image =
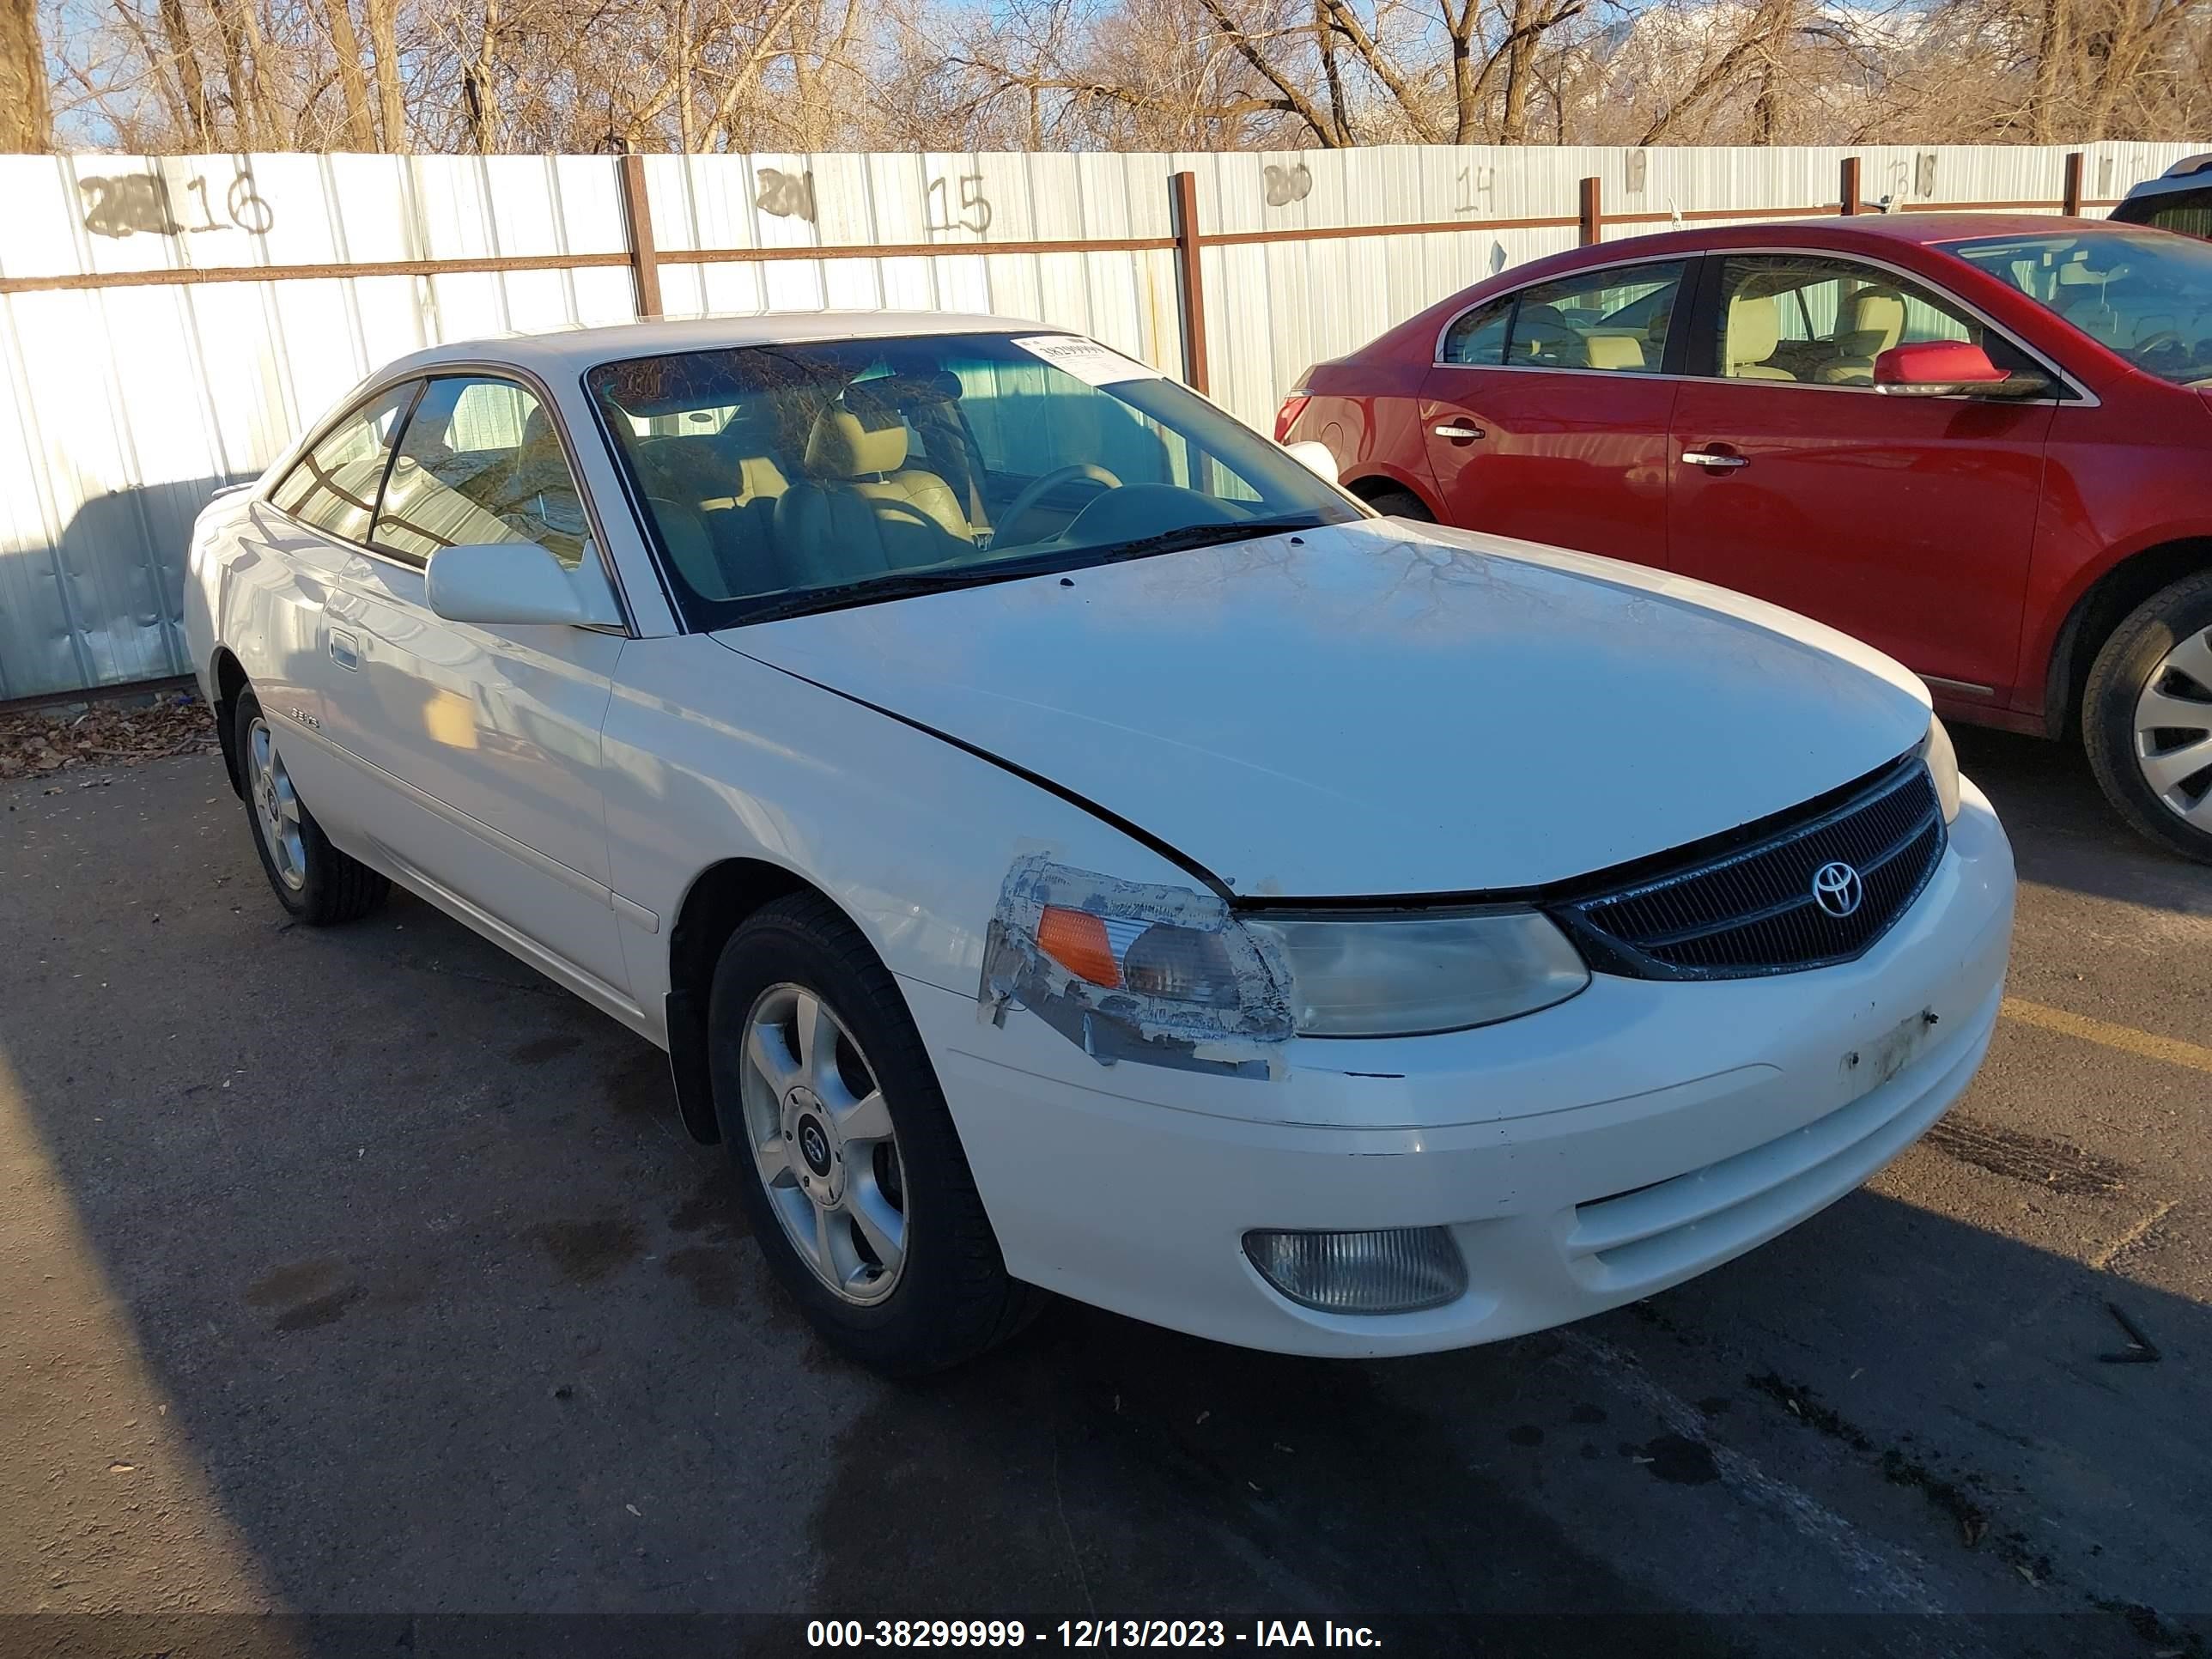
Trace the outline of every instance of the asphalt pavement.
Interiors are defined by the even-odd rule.
[[[0,1651],[432,1652],[471,1634],[508,1652],[804,1650],[806,1618],[1019,1620],[1057,1649],[1061,1620],[1223,1620],[1225,1646],[1363,1625],[1397,1652],[2204,1654],[2212,1623],[2212,875],[2141,843],[2105,811],[2077,755],[2022,738],[1960,732],[1960,753],[2014,835],[2024,883],[2006,1019],[1968,1099],[1873,1185],[1741,1261],[1643,1304],[1565,1330],[1443,1357],[1354,1364],[1257,1356],[1063,1304],[1006,1352],[922,1385],[884,1383],[828,1356],[765,1274],[720,1152],[681,1133],[657,1052],[412,897],[361,925],[322,933],[286,923],[212,756],[0,787]]]

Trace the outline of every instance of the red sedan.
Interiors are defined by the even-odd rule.
[[[1864,216],[1674,232],[1579,249],[1503,273],[1436,305],[1356,352],[1312,368],[1282,405],[1278,437],[1326,443],[1346,485],[1380,510],[1627,559],[1755,594],[1860,636],[1921,673],[1945,716],[2083,742],[2105,792],[2137,829],[2186,855],[2212,862],[2212,245],[2160,231],[2039,216],[1928,214]]]

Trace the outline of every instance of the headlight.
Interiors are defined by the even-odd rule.
[[[1941,720],[1931,716],[1930,725],[1920,750],[1929,772],[1947,825],[1955,821],[1960,809],[1960,787],[1958,760],[1951,740]]]
[[[1533,911],[1512,910],[1442,916],[1247,915],[1243,926],[1271,946],[1289,971],[1293,1021],[1299,1033],[1317,1036],[1407,1036],[1458,1030],[1504,1020],[1559,1003],[1587,987],[1589,971],[1569,941],[1547,918]]]
[[[1054,863],[1040,854],[1018,860],[1007,878],[986,938],[981,1000],[984,1017],[998,1021],[1008,1003],[1018,1003],[1103,1064],[1134,1060],[1186,1069],[1254,1076],[1271,1075],[1273,1049],[1293,1034],[1283,978],[1219,896],[1169,885],[1133,883]]]
[[[1591,975],[1572,945],[1548,919],[1529,909],[1498,909],[1454,915],[1235,913],[1219,896],[1177,887],[1127,882],[1028,854],[1010,871],[986,939],[979,1012],[995,1023],[1017,1002],[1104,1065],[1126,1060],[1243,1076],[1272,1076],[1281,1063],[1277,1048],[1293,1034],[1347,1037],[1430,1034],[1491,1024],[1559,1003],[1584,988]]]

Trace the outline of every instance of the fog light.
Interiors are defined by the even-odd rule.
[[[1291,1300],[1316,1310],[1339,1314],[1402,1313],[1436,1307],[1457,1299],[1468,1287],[1466,1267],[1449,1231],[1442,1227],[1340,1232],[1256,1230],[1245,1234],[1246,1254],[1263,1279]]]

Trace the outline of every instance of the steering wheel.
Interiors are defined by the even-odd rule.
[[[2187,353],[2188,346],[2179,331],[2173,329],[2164,329],[2156,331],[2146,339],[2137,341],[2130,349],[2138,356],[2146,356],[2176,350]]]
[[[1034,480],[1022,490],[999,520],[993,536],[993,544],[1019,545],[1019,539],[1008,534],[1024,516],[1034,510],[1051,490],[1060,484],[1080,480],[1096,483],[1103,490],[1121,488],[1122,481],[1110,471],[1091,463],[1077,463],[1060,467]]]

